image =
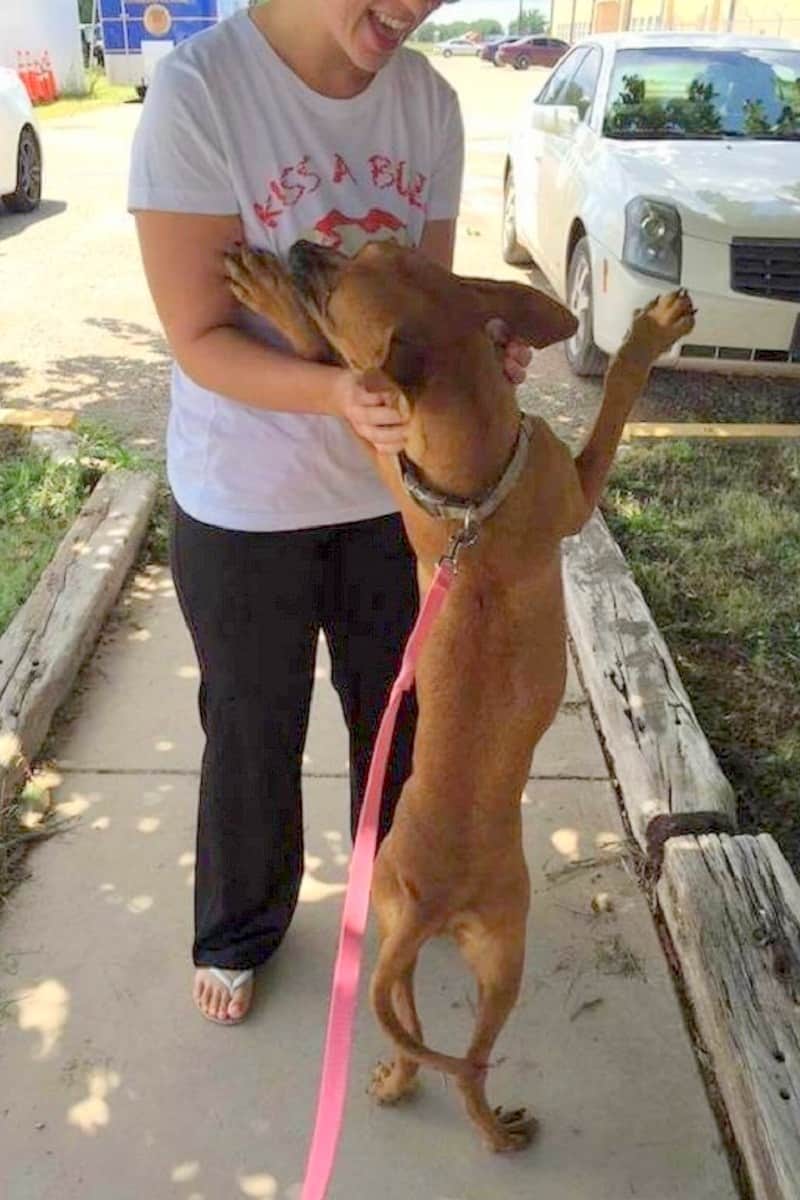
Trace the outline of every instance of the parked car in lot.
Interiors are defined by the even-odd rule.
[[[497,63],[496,57],[498,52],[501,47],[517,40],[517,36],[506,36],[491,37],[479,47],[478,56],[482,61],[492,62],[495,66],[502,65]]]
[[[480,48],[480,44],[474,40],[463,37],[456,37],[439,43],[438,48],[440,53],[445,57],[449,57],[455,55],[468,55],[475,56]]]
[[[579,330],[566,346],[567,359],[577,374],[598,374],[624,337],[634,312],[662,292],[681,286],[689,288],[698,309],[695,331],[664,358],[662,365],[800,374],[800,45],[789,41],[681,34],[602,35],[581,41],[555,69],[539,93],[527,103],[512,137],[505,169],[503,251],[506,262],[535,261],[557,293],[579,317]]]
[[[511,65],[517,69],[524,70],[531,66],[552,67],[560,60],[569,48],[567,43],[559,39],[538,35],[513,40],[499,48],[495,61],[497,65]]]
[[[42,170],[41,140],[37,120],[27,92],[15,71],[0,67],[0,198],[7,209],[16,212],[31,212],[38,206],[41,198]]]

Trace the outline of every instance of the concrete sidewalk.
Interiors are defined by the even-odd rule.
[[[259,977],[255,1010],[244,1026],[223,1030],[204,1021],[191,1004],[189,958],[195,798],[201,739],[195,713],[196,667],[167,572],[154,569],[132,585],[63,723],[54,750],[62,777],[57,804],[76,824],[31,855],[32,879],[16,892],[0,924],[0,1194],[7,1200],[285,1200],[297,1198],[313,1111],[347,856],[347,750],[344,729],[322,651],[306,758],[307,874],[295,923],[283,951]],[[453,1088],[429,1072],[415,1101],[395,1110],[377,1110],[364,1093],[368,1073],[386,1047],[364,1002],[360,1010],[346,1127],[329,1200],[489,1200],[732,1200],[737,1195],[645,900],[619,854],[623,828],[583,691],[573,672],[562,711],[538,753],[524,803],[526,849],[534,887],[524,994],[499,1044],[490,1095],[497,1104],[529,1104],[543,1126],[536,1144],[518,1157],[496,1157],[486,1152],[463,1117]],[[469,1038],[472,986],[449,945],[428,948],[419,970],[419,1005],[430,1044],[459,1053]],[[593,915],[590,899],[601,891],[611,895],[614,912]],[[375,950],[371,940],[364,971],[365,985]],[[599,865],[564,870],[589,858]]]

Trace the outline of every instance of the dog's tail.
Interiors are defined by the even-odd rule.
[[[465,1059],[438,1052],[429,1048],[410,1034],[400,1020],[395,1009],[392,996],[394,986],[402,981],[407,971],[411,969],[419,947],[415,946],[410,963],[396,957],[396,946],[390,949],[387,941],[383,948],[371,982],[371,1002],[376,1018],[386,1033],[405,1056],[421,1064],[451,1075],[461,1077],[475,1074],[476,1066]]]

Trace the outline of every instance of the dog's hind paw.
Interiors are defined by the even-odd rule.
[[[392,1105],[410,1097],[415,1090],[418,1082],[417,1075],[417,1064],[400,1062],[388,1063],[379,1062],[375,1068],[367,1092],[381,1105]]]
[[[492,1150],[499,1153],[518,1151],[527,1147],[537,1132],[538,1124],[536,1118],[528,1115],[525,1108],[507,1111],[499,1107],[494,1110],[496,1124],[489,1134],[489,1143]]]

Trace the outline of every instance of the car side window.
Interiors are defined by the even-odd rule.
[[[581,121],[586,120],[591,110],[599,78],[602,61],[601,51],[595,47],[590,48],[564,89],[563,98],[560,103],[574,107],[578,109]]]
[[[572,78],[588,53],[587,48],[581,47],[564,58],[554,70],[534,103],[538,104],[555,105],[565,102],[562,98]]]

